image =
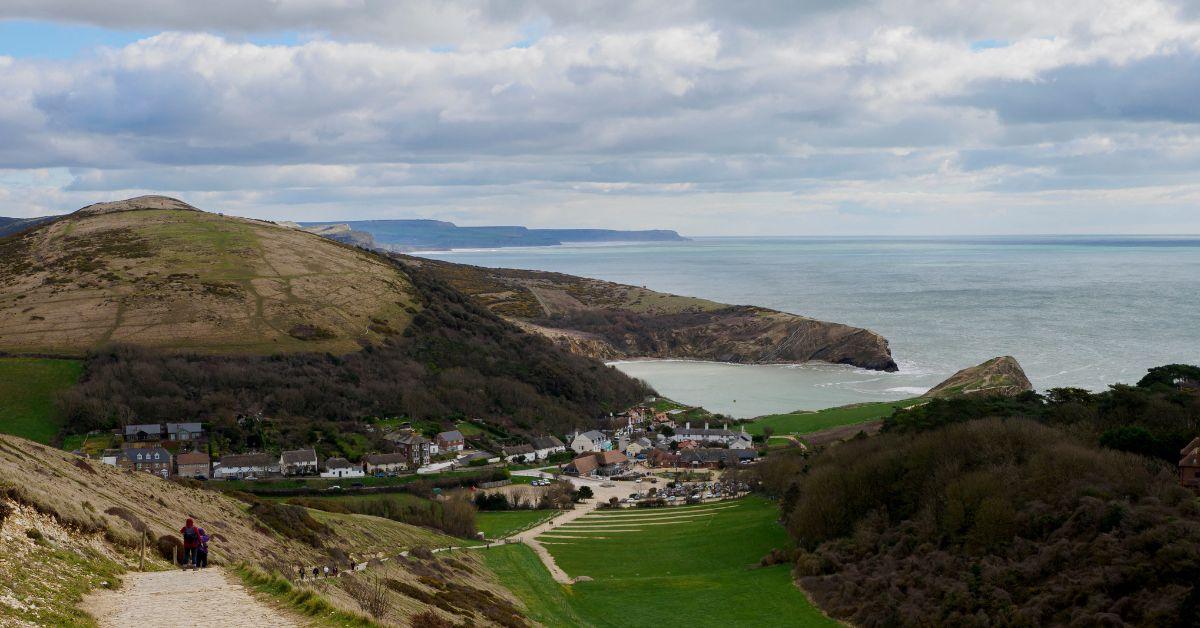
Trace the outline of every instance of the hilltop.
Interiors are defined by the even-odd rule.
[[[924,394],[924,398],[943,398],[969,395],[990,396],[994,395],[1007,396],[1014,396],[1033,390],[1033,386],[1016,359],[1011,356],[1001,356],[989,360],[981,364],[960,370]]]
[[[897,370],[886,339],[869,330],[754,306],[729,305],[698,298],[666,294],[645,288],[551,272],[487,268],[399,255],[406,267],[425,269],[465,294],[475,297],[490,310],[577,353],[604,359],[640,357],[697,359],[741,363],[790,363],[816,360],[876,370]]]
[[[150,196],[94,205],[0,241],[0,352],[78,356],[107,343],[126,342],[147,346],[221,353],[348,352],[403,331],[416,310],[413,287],[403,272],[376,256],[310,234],[265,222],[206,213],[175,199]]]

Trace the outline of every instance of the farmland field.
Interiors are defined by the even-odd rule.
[[[61,426],[54,420],[53,411],[55,395],[75,384],[82,372],[82,362],[75,360],[28,358],[0,358],[0,431],[43,443],[49,443]]]
[[[830,428],[886,418],[897,408],[907,408],[924,400],[918,398],[887,402],[873,402],[849,405],[816,411],[806,411],[762,416],[745,425],[747,432],[754,435],[761,435],[765,427],[771,427],[776,435],[793,434],[800,435]]]
[[[524,601],[531,617],[549,625],[629,626],[716,626],[773,624],[785,620],[789,625],[814,626],[837,625],[819,612],[792,582],[790,565],[759,567],[757,562],[773,548],[789,544],[785,531],[775,521],[779,512],[773,503],[761,498],[677,508],[592,513],[538,537],[569,576],[592,578],[567,587],[555,583],[528,547],[510,546],[483,551],[486,562],[502,581]]]

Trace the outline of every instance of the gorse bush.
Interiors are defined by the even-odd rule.
[[[1022,625],[1128,623],[1147,625],[1198,624],[1196,583],[1200,582],[1200,509],[1191,493],[1179,487],[1173,468],[1151,458],[1096,447],[1064,432],[1027,419],[987,419],[911,434],[888,434],[838,445],[795,466],[798,457],[781,463],[799,474],[783,502],[786,527],[801,548],[795,564],[803,585],[823,609],[856,625]]]

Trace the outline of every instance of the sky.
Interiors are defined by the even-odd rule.
[[[670,228],[689,235],[893,235],[1073,233],[1200,234],[1200,2],[1188,0],[780,0],[642,0],[595,2],[584,0],[205,0],[0,0],[0,216],[33,216],[68,212],[89,203],[151,193],[173,195],[204,209],[271,219],[314,220],[437,218],[465,225],[520,224],[536,227]]]

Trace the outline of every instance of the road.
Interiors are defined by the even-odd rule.
[[[104,590],[90,594],[82,608],[95,617],[102,628],[125,628],[129,626],[148,625],[158,628],[211,627],[236,628],[298,628],[303,625],[253,597],[235,577],[217,566],[197,571],[184,571],[176,569],[166,571],[128,574],[123,577],[122,589],[111,591]]]

